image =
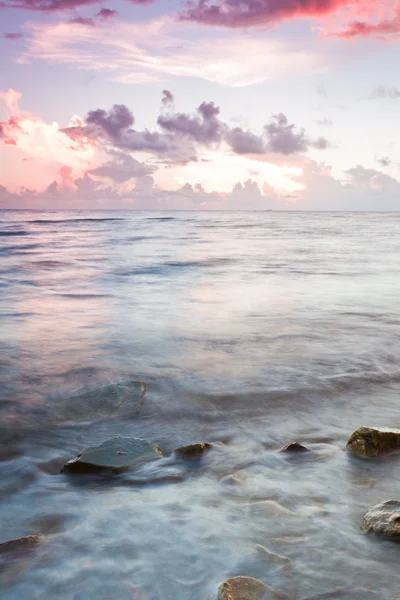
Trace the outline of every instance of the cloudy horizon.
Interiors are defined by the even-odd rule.
[[[208,210],[400,210],[400,152],[396,137],[400,99],[400,76],[397,68],[400,33],[400,1],[287,0],[200,0],[192,2],[125,0],[104,3],[96,0],[4,0],[0,1],[2,66],[0,81],[0,208]]]

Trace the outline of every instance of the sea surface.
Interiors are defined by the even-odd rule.
[[[218,584],[232,575],[258,576],[282,598],[300,600],[322,598],[398,600],[400,585],[400,545],[361,533],[360,524],[365,511],[376,502],[400,498],[400,457],[368,461],[352,458],[344,449],[350,433],[360,425],[400,427],[400,213],[117,212],[2,211],[0,223],[0,542],[28,535],[42,535],[41,542],[20,555],[0,555],[0,597],[4,600],[216,600]],[[158,444],[167,458],[120,475],[74,476],[59,473],[62,465],[86,447],[119,435],[145,438]],[[200,441],[216,442],[202,461],[178,462],[170,453],[176,446]],[[124,396],[125,382],[145,382],[148,390],[139,407],[137,395]],[[294,441],[304,443],[313,453],[294,456],[278,452],[282,446]]]

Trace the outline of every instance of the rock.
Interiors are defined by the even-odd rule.
[[[400,449],[400,430],[396,429],[382,428],[360,427],[352,433],[348,440],[346,448],[358,457],[368,458],[375,457]]]
[[[121,470],[162,457],[162,453],[159,447],[149,441],[138,438],[118,437],[106,441],[98,446],[91,447],[82,451],[75,459],[71,460],[65,464],[61,471],[70,473],[103,469]]]
[[[138,414],[142,405],[144,397],[146,393],[146,383],[139,381],[120,381],[122,382],[108,384],[91,391],[81,393],[71,397],[62,399],[62,401],[54,400],[51,405],[49,417],[49,424],[57,423],[65,421],[69,422],[90,420],[91,421],[105,418],[126,416]]]
[[[272,597],[270,588],[265,584],[259,580],[251,577],[239,576],[224,581],[218,588],[218,600],[268,600]]]
[[[36,544],[40,543],[40,536],[35,535],[28,536],[19,538],[0,543],[0,553],[12,552],[25,550]]]
[[[400,537],[400,501],[390,500],[374,506],[369,509],[365,515],[362,522],[362,528],[366,533],[371,531],[381,536],[392,537]]]
[[[286,557],[272,552],[260,544],[256,544],[255,548],[259,554],[267,563],[274,564],[285,567],[290,567],[291,563],[290,559]]]
[[[226,485],[231,485],[231,486],[235,485],[239,485],[243,483],[243,481],[238,474],[234,473],[233,473],[223,477],[220,481],[220,483],[222,483]]]
[[[297,442],[296,442],[288,444],[280,449],[280,452],[295,453],[300,453],[311,452],[310,450],[301,444]]]
[[[205,454],[212,448],[213,444],[205,442],[206,443],[196,443],[176,448],[174,451],[177,454],[182,458],[187,459],[194,459],[201,458]]]

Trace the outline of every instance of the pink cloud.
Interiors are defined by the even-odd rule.
[[[5,33],[3,37],[6,39],[15,41],[19,40],[25,36],[21,33]]]
[[[193,21],[205,24],[234,28],[250,27],[254,26],[271,25],[277,22],[298,17],[318,18],[334,11],[340,10],[351,3],[347,0],[223,0],[216,4],[212,4],[207,0],[200,0],[197,4],[188,1],[188,8],[180,15],[180,19],[186,21]]]

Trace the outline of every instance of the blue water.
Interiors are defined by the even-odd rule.
[[[63,599],[212,600],[219,583],[229,575],[246,574],[260,577],[277,592],[298,600],[339,589],[331,598],[398,597],[400,546],[361,535],[359,525],[364,512],[374,503],[399,496],[400,459],[368,463],[351,460],[345,450],[346,437],[359,425],[400,426],[400,214],[369,213],[91,212],[4,211],[0,213],[0,459],[0,474],[3,487],[0,509],[0,541],[34,533],[42,534],[44,541],[25,560],[0,565],[0,586],[6,599],[58,598]],[[158,443],[166,454],[180,444],[206,440],[224,442],[193,471],[168,463],[156,473],[142,472],[143,486],[127,475],[106,484],[91,480],[79,485],[59,473],[59,467],[82,448],[118,434],[144,437]],[[126,380],[145,380],[148,389],[139,417],[125,405],[123,413],[111,413],[86,403],[71,412],[71,397]],[[276,453],[282,444],[298,439],[314,450],[313,459],[293,463]],[[290,571],[260,555],[257,543],[291,560]],[[229,486],[224,478],[236,472],[237,483]],[[166,473],[172,480],[154,481]]]

